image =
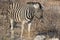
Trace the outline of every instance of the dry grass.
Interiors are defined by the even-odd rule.
[[[47,1],[44,5],[46,7],[45,9],[47,9],[47,10],[44,10],[44,19],[42,19],[43,20],[43,22],[39,20],[36,18],[33,19],[33,21],[32,21],[32,25],[31,25],[31,38],[32,38],[31,40],[33,40],[33,38],[35,38],[35,36],[38,34],[38,32],[47,32],[47,31],[52,29],[53,30],[55,27],[57,31],[60,31],[60,10],[59,11],[53,10],[52,9],[47,9],[48,8],[53,6],[59,6],[60,7],[60,1]],[[9,2],[0,2],[0,40],[10,40],[10,23],[9,23],[9,19],[7,15],[9,13],[7,12],[8,6],[10,5],[8,4]],[[15,38],[17,39],[17,38],[20,38],[20,31],[21,31],[21,28],[19,27],[18,28],[14,28],[14,31],[15,31]],[[25,38],[27,39],[28,36],[27,36],[27,29],[28,27],[27,27],[27,24],[25,24],[24,34],[23,34]],[[23,4],[24,5],[24,3],[26,3],[27,1],[32,1],[32,0],[20,0],[19,2],[21,3],[21,6]],[[33,0],[33,1],[41,2],[41,0]],[[51,22],[53,23],[51,24]],[[23,2],[25,2],[23,3]],[[53,26],[55,26],[53,27]],[[17,1],[18,2],[18,1]]]

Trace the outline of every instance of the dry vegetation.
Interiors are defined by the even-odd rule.
[[[59,0],[55,0],[51,1],[53,0],[47,1],[46,2],[46,3],[43,2],[44,0],[43,1],[39,0],[34,0],[32,1],[34,1],[37,2],[35,1],[40,2],[44,5],[44,13],[43,17],[45,17],[41,20],[40,20],[36,18],[33,19],[31,27],[31,38],[33,39],[30,40],[33,40],[34,37],[40,32],[46,33],[46,35],[49,30],[50,32],[50,30],[55,32],[55,34],[57,29],[57,35],[56,33],[57,37],[56,35],[57,38],[59,34],[60,36],[60,1]],[[10,3],[8,0],[3,1],[5,0],[0,0],[0,40],[10,40],[10,24],[8,16],[8,7]],[[14,27],[15,35],[15,40],[19,40],[20,36],[20,32],[21,28],[19,27],[15,28]],[[15,0],[18,2],[19,1],[20,5],[25,5],[23,4],[29,1],[31,1],[33,0],[19,0]],[[26,37],[27,39],[27,26],[26,25],[28,24],[25,24],[24,35],[23,33],[25,39]],[[19,25],[20,25],[20,23],[16,24]]]

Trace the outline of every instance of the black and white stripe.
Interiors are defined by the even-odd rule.
[[[21,39],[22,37],[24,28],[24,24],[27,23],[28,23],[28,30],[29,32],[27,33],[30,33],[30,30],[31,22],[34,16],[34,9],[31,5],[31,7],[26,5],[22,6],[21,7],[19,3],[12,3],[10,6],[9,14],[9,18],[11,22],[13,20],[12,24],[15,20],[17,22],[21,22],[22,23],[21,28]],[[11,25],[11,30],[13,30],[14,26],[15,25]],[[11,19],[12,19],[12,20],[11,21]]]
[[[27,5],[23,6],[20,6],[19,3],[13,3],[10,8],[11,8],[9,15],[11,16],[9,17],[15,20],[13,21],[18,21],[18,22],[22,20],[26,20],[24,19],[29,20],[27,19],[31,20],[33,19],[34,15],[34,11],[33,7],[28,7]]]
[[[15,21],[19,22],[20,20],[20,14],[19,16],[20,11],[20,7],[18,3],[12,3],[10,6],[10,10],[9,17],[11,18]]]

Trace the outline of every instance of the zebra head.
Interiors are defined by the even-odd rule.
[[[43,16],[42,12],[42,8],[43,8],[41,4],[38,2],[27,2],[27,7],[28,7],[26,11],[26,15],[27,19],[32,20],[34,17],[35,15],[37,19],[38,17],[38,19],[42,17],[40,16]]]
[[[43,18],[43,5],[42,7],[41,3],[37,2],[30,2],[26,3],[29,4],[32,8],[33,6],[34,12],[34,16],[39,19]]]

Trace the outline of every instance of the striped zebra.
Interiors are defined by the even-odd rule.
[[[20,4],[19,3],[15,3],[14,2],[9,6],[10,9],[9,9],[9,14],[8,15],[9,15],[9,18],[11,23],[11,38],[14,38],[14,36],[12,36],[15,33],[12,31],[13,30],[13,23],[14,21],[21,22],[23,24],[21,25],[21,40],[22,40],[22,38],[23,36],[22,35],[23,35],[23,31],[24,31],[24,25],[25,23],[28,23],[28,36],[30,37],[30,28],[31,28],[31,22],[33,20],[34,16],[38,17],[38,16],[40,17],[41,14],[40,12],[38,13],[38,10],[40,10],[41,9],[41,5],[40,6],[38,2],[29,2],[26,5],[23,6],[20,6]],[[36,13],[34,14],[34,13]],[[38,14],[38,15],[37,15]]]
[[[11,23],[11,38],[14,38],[13,34],[14,36],[13,27],[13,23],[14,21],[19,22],[21,22],[22,23],[21,28],[21,39],[22,37],[24,28],[24,24],[27,23],[28,23],[28,28],[29,26],[28,32],[30,33],[30,30],[31,22],[34,16],[34,10],[29,8],[26,6],[24,6],[20,7],[19,3],[13,3],[10,5],[10,9],[9,12],[10,10],[9,15],[8,13]],[[32,11],[31,12],[31,10],[32,10]],[[29,35],[30,35],[31,34],[29,34]]]

